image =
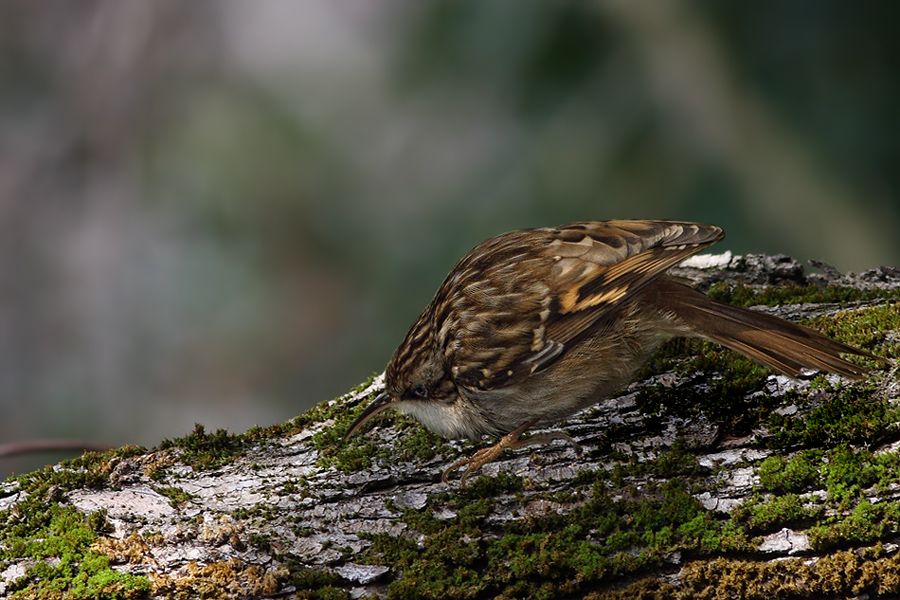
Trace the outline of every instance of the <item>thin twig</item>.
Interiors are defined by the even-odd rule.
[[[51,452],[94,451],[104,451],[114,447],[108,444],[81,440],[51,439],[34,439],[0,444],[0,458],[28,454]]]

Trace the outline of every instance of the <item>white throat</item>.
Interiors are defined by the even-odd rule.
[[[466,438],[475,440],[480,439],[481,432],[472,419],[472,415],[463,409],[459,401],[448,403],[429,401],[400,401],[395,405],[400,411],[413,417],[429,430],[445,438],[451,439]]]

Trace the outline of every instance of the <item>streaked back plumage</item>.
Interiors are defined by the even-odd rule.
[[[723,237],[721,228],[704,224],[667,221],[614,220],[581,222],[560,227],[513,231],[485,241],[466,254],[453,268],[393,356],[386,371],[387,390],[397,403],[432,429],[448,437],[503,433],[515,428],[530,410],[540,422],[561,418],[608,395],[627,382],[637,368],[662,341],[678,334],[714,340],[786,374],[796,376],[802,367],[824,369],[850,377],[861,377],[866,370],[840,356],[844,353],[862,353],[801,326],[741,308],[721,304],[663,274],[671,267]]]

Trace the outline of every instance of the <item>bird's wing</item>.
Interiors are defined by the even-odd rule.
[[[445,313],[457,321],[446,322],[445,360],[457,385],[480,389],[494,389],[513,384],[551,365],[592,330],[593,326],[666,270],[724,236],[720,227],[695,223],[666,221],[614,220],[575,223],[558,228],[513,232],[486,242],[464,257],[455,271],[469,275],[444,284],[457,284],[458,305]]]

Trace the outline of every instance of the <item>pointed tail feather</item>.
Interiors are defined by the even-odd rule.
[[[831,372],[853,379],[860,379],[866,376],[868,369],[843,358],[841,353],[877,358],[869,353],[828,338],[812,329],[766,314],[718,302],[691,288],[664,276],[655,283],[653,300],[665,310],[675,313],[695,335],[723,345],[765,365],[777,372],[793,377],[799,376],[803,367]]]

